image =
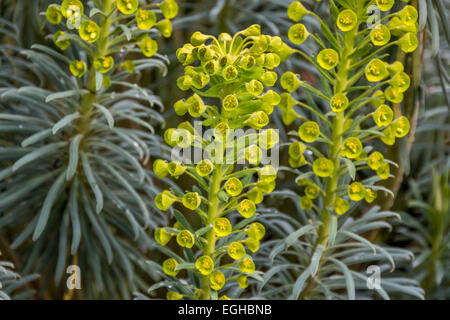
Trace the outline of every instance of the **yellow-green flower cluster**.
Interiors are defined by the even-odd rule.
[[[72,43],[81,43],[85,46],[96,47],[96,51],[91,54],[89,68],[91,64],[95,70],[104,75],[103,82],[110,83],[107,74],[111,73],[120,66],[125,70],[131,73],[135,70],[128,62],[115,65],[113,54],[120,51],[132,49],[133,45],[137,45],[146,57],[151,57],[158,51],[158,44],[154,37],[154,28],[158,29],[163,37],[170,37],[172,33],[172,25],[171,20],[178,14],[178,6],[176,0],[165,0],[145,5],[139,3],[139,0],[106,0],[99,4],[94,1],[91,6],[79,0],[63,0],[61,4],[50,4],[46,11],[47,21],[55,25],[59,25],[67,30],[58,30],[53,37],[54,44],[62,50],[66,50]],[[76,71],[74,75],[78,77],[80,73]],[[84,13],[90,12],[89,17]],[[74,29],[76,33],[69,32]],[[71,67],[72,74],[75,69]]]
[[[246,288],[256,269],[250,253],[258,251],[266,229],[257,219],[257,205],[263,201],[264,195],[274,191],[277,172],[273,165],[262,165],[263,150],[272,150],[280,141],[276,130],[264,128],[269,124],[269,116],[280,102],[280,96],[270,88],[277,82],[277,73],[273,70],[293,52],[280,38],[262,34],[259,25],[253,25],[233,36],[223,33],[216,37],[195,32],[190,41],[177,51],[177,57],[184,66],[184,73],[178,80],[179,89],[193,91],[192,95],[175,103],[174,110],[179,117],[188,114],[193,118],[201,118],[203,126],[212,128],[212,136],[201,136],[189,122],[183,122],[176,128],[168,128],[163,136],[169,146],[183,150],[195,147],[203,150],[204,159],[193,164],[158,159],[154,162],[153,171],[161,179],[170,176],[176,178],[183,174],[189,176],[197,186],[182,193],[173,189],[164,191],[155,197],[155,205],[159,210],[166,211],[170,209],[183,211],[187,217],[193,214],[200,216],[201,224],[197,229],[184,225],[179,229],[165,227],[155,230],[155,240],[162,245],[167,245],[172,237],[176,238],[177,244],[182,247],[194,250],[195,259],[187,270],[200,279],[201,284],[193,296],[182,292],[185,297],[197,299],[209,299],[217,295],[210,292],[226,290],[228,282]],[[230,131],[239,129],[256,129],[239,136]],[[174,276],[174,270],[166,267],[164,272],[169,276]],[[295,79],[285,79],[281,81],[293,81],[292,85],[297,85]],[[235,146],[233,152],[229,152],[230,146]],[[175,261],[180,264],[185,261]]]
[[[289,31],[288,35],[291,42],[298,45],[306,41],[316,41],[320,49],[316,57],[311,57],[300,50],[295,51],[315,66],[331,90],[322,92],[312,85],[300,80],[300,76],[288,71],[281,78],[281,83],[286,92],[281,95],[280,109],[283,113],[283,120],[287,126],[300,118],[302,122],[298,130],[299,141],[292,142],[289,147],[289,165],[294,168],[309,166],[315,174],[299,180],[298,184],[304,192],[299,205],[305,210],[315,210],[320,212],[334,212],[339,215],[346,213],[351,207],[351,202],[365,201],[371,204],[377,197],[377,187],[371,182],[358,181],[360,171],[371,170],[377,175],[378,180],[388,179],[390,175],[390,164],[379,151],[375,151],[372,142],[380,139],[384,144],[393,145],[397,139],[408,135],[410,124],[408,118],[401,115],[401,110],[399,106],[411,84],[410,76],[406,73],[403,64],[399,61],[389,63],[385,57],[380,55],[386,48],[395,45],[406,54],[412,52],[418,47],[418,13],[415,7],[404,3],[409,1],[397,1],[402,4],[400,11],[387,14],[368,28],[366,12],[370,5],[376,4],[382,12],[392,11],[396,0],[381,0],[356,3],[338,0],[336,6],[335,26],[339,33],[336,37],[328,25],[299,1],[292,2],[288,9],[288,17],[295,22]],[[325,113],[315,105],[309,105],[295,99],[294,94],[300,88],[316,95],[325,107]],[[313,15],[322,25],[323,35],[312,36],[300,21],[307,15]],[[304,111],[301,115],[293,108],[298,105]],[[318,143],[325,145],[325,148],[317,148]],[[303,114],[310,114],[314,117],[310,119]],[[316,206],[313,201],[321,197]],[[324,209],[319,209],[323,202]],[[350,181],[345,185],[341,184]]]

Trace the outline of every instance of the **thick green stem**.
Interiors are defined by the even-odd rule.
[[[321,214],[321,225],[319,229],[319,235],[314,247],[321,245],[327,247],[332,212],[329,210],[335,201],[339,180],[339,172],[341,169],[339,154],[344,134],[345,120],[345,116],[344,112],[338,112],[334,118],[332,130],[332,143],[330,149],[329,157],[335,166],[333,174],[327,180],[325,190],[325,195],[323,207]],[[355,28],[353,31],[344,33],[344,47],[341,54],[341,58],[336,79],[336,84],[334,90],[335,94],[344,92],[347,90],[349,75],[351,71],[352,59],[349,58],[353,52],[358,28]],[[311,276],[308,280],[307,285],[299,299],[304,299],[314,287],[314,280]]]
[[[220,201],[218,196],[223,178],[222,165],[218,163],[215,167],[210,186],[209,191],[208,198],[209,202],[208,215],[208,224],[212,224],[217,217],[219,210],[219,205]],[[204,255],[212,257],[215,251],[216,239],[215,231],[211,229],[206,236],[207,244],[203,252]],[[202,282],[201,287],[201,291],[200,300],[209,300],[211,295],[209,276],[203,276],[201,280]]]
[[[109,44],[108,39],[109,32],[113,19],[112,14],[109,14],[113,11],[115,0],[104,0],[103,3],[103,12],[109,16],[102,18],[100,26],[100,36],[97,42],[97,45],[92,58],[92,63],[96,58],[104,57],[107,53]],[[91,63],[90,70],[88,76],[88,81],[87,88],[90,92],[83,97],[80,110],[82,117],[79,127],[79,132],[84,133],[90,121],[93,107],[96,99],[96,70]]]

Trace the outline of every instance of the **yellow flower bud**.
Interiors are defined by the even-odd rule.
[[[289,71],[283,74],[280,80],[280,81],[282,88],[291,93],[297,90],[298,88],[302,83],[298,77],[293,73]]]
[[[320,132],[320,131],[319,127],[317,123],[313,121],[309,121],[302,124],[299,129],[298,134],[301,140],[302,140],[307,143],[312,143],[318,139]]]
[[[93,64],[95,69],[101,73],[104,74],[108,72],[113,68],[114,64],[114,60],[112,56],[109,56],[104,58],[102,57],[95,59],[94,63]]]
[[[46,17],[49,22],[56,25],[60,23],[63,17],[59,6],[55,5],[51,5],[47,8],[46,13]]]
[[[392,8],[395,3],[395,0],[376,0],[376,3],[378,7],[379,7],[381,11],[388,11]]]
[[[372,43],[376,46],[383,46],[387,44],[390,40],[391,38],[391,34],[389,28],[382,24],[380,24],[373,28],[370,34],[370,36]]]
[[[257,240],[262,240],[265,235],[266,231],[264,226],[260,223],[259,222],[255,222],[250,225],[250,226],[246,231],[248,237],[253,238]]]
[[[257,145],[253,144],[254,145],[251,145],[245,149],[245,157],[248,162],[253,165],[256,165],[260,163],[262,155],[262,151],[261,150]]]
[[[388,106],[384,104],[379,107],[378,108],[373,115],[373,119],[375,123],[376,123],[378,127],[382,127],[387,126],[392,122],[393,118],[393,113],[392,109]]]
[[[257,252],[259,249],[260,245],[260,241],[254,238],[249,238],[245,240],[245,243],[248,248],[251,252]]]
[[[411,81],[409,75],[404,72],[399,72],[392,78],[390,82],[391,86],[395,88],[401,92],[405,92],[409,89]]]
[[[233,111],[238,107],[239,103],[238,99],[237,98],[234,94],[230,94],[225,97],[222,102],[222,106],[225,111],[229,112]]]
[[[143,54],[147,57],[151,57],[157,52],[158,48],[158,43],[154,40],[148,37],[145,37],[140,41],[139,46]]]
[[[252,128],[256,130],[259,130],[263,128],[269,124],[269,118],[266,112],[262,111],[257,111],[253,113],[249,116],[249,118],[243,123],[247,124]]]
[[[168,173],[168,162],[164,160],[160,159],[156,159],[153,165],[153,170],[159,179],[163,179]]]
[[[316,175],[323,178],[328,177],[330,177],[333,173],[335,169],[335,167],[334,163],[330,160],[326,158],[322,157],[315,160],[313,164],[313,170]]]
[[[135,64],[133,60],[127,60],[121,64],[121,67],[125,70],[131,74],[131,72],[132,74],[135,68]]]
[[[409,120],[405,116],[401,116],[401,117],[394,121],[393,126],[394,133],[396,138],[401,138],[407,135],[410,129],[410,124]]]
[[[377,82],[381,81],[385,79],[389,76],[389,73],[386,66],[386,63],[379,59],[374,59],[370,61],[365,70],[365,74],[368,81],[371,82]]]
[[[201,256],[196,260],[195,265],[197,269],[203,275],[208,275],[212,273],[214,269],[214,262],[211,257],[207,256]]]
[[[201,177],[205,177],[209,175],[213,170],[213,164],[209,159],[205,159],[196,165],[196,171]]]
[[[341,31],[346,32],[353,30],[358,24],[358,19],[357,15],[354,11],[350,9],[346,9],[339,13],[337,20],[337,25],[338,27]]]
[[[244,289],[246,289],[248,287],[249,283],[248,279],[246,275],[243,274],[241,275],[237,278],[237,281],[240,287]]]
[[[221,290],[225,284],[226,281],[225,276],[222,272],[218,271],[216,271],[212,273],[209,278],[210,280],[210,288],[216,291]]]
[[[253,96],[258,96],[262,94],[264,90],[264,86],[263,85],[260,81],[256,80],[251,80],[251,81],[246,83],[245,85],[247,92]]]
[[[72,74],[77,77],[80,78],[84,75],[87,69],[85,62],[79,60],[75,60],[70,63],[69,67]]]
[[[267,71],[260,77],[259,81],[260,79],[264,85],[271,87],[275,84],[278,78],[278,74],[272,71]]]
[[[82,22],[79,31],[80,37],[84,40],[90,43],[94,43],[95,42],[99,39],[100,35],[100,27],[94,22],[90,20],[84,20],[86,21]]]
[[[229,66],[225,67],[222,73],[223,78],[227,81],[231,81],[235,80],[238,76],[238,70],[232,65],[227,65]]]
[[[246,252],[244,246],[239,242],[233,242],[229,245],[228,250],[228,254],[231,258],[235,260],[239,260],[243,258],[245,256]]]
[[[309,34],[309,33],[304,24],[299,23],[294,25],[289,29],[288,34],[289,40],[293,43],[297,45],[301,44],[308,38]]]
[[[241,272],[250,274],[254,273],[256,268],[254,263],[251,259],[247,258],[244,258],[239,264],[239,268]]]
[[[253,216],[256,212],[256,206],[254,202],[248,199],[243,199],[239,204],[237,208],[238,212],[245,218],[249,218]]]
[[[61,5],[61,14],[66,18],[70,18],[75,16],[73,15],[77,15],[78,16],[74,18],[81,19],[84,13],[84,8],[82,2],[78,0],[64,0]]]
[[[183,205],[187,208],[191,210],[195,210],[199,207],[201,203],[201,199],[198,193],[196,192],[188,192],[183,196],[182,201]]]
[[[303,154],[306,149],[304,145],[300,142],[293,142],[289,147],[289,156],[294,159],[299,159]]]
[[[262,191],[257,187],[251,189],[247,194],[248,199],[252,201],[256,204],[258,204],[262,202],[264,198],[264,195]]]
[[[156,24],[157,29],[161,32],[161,33],[163,37],[168,38],[171,36],[173,29],[171,21],[167,19],[165,19],[160,21]]]
[[[385,180],[389,178],[390,172],[390,168],[389,163],[385,163],[379,167],[376,171],[377,175],[382,179]]]
[[[324,49],[319,52],[319,53],[317,57],[317,61],[320,66],[324,69],[326,70],[330,70],[336,67],[339,62],[339,56],[338,52],[332,49]]]
[[[181,230],[177,235],[176,239],[179,246],[180,245],[181,247],[192,248],[195,242],[195,238],[193,234],[188,230]]]
[[[417,48],[419,43],[416,33],[408,32],[399,40],[399,45],[402,51],[406,53],[414,52]]]
[[[367,187],[365,197],[365,201],[368,203],[372,203],[377,197],[377,192]]]
[[[376,151],[375,150],[369,157],[367,161],[368,165],[372,170],[376,170],[383,165],[384,165],[384,157],[380,152]]]
[[[334,208],[335,212],[339,215],[342,215],[346,213],[350,208],[350,203],[346,200],[339,197],[335,199]]]
[[[354,201],[359,201],[363,199],[365,197],[366,189],[360,182],[354,182],[348,186],[348,194],[351,200]]]
[[[302,210],[309,210],[311,209],[313,204],[311,199],[307,197],[301,197],[300,202],[300,206]]]
[[[253,24],[255,25],[252,25],[246,29],[240,32],[243,34],[243,35],[248,37],[257,36],[261,35],[261,26],[257,24]]]
[[[126,15],[134,14],[133,13],[137,10],[139,5],[139,1],[137,0],[117,0],[116,3],[118,10],[122,13]]]
[[[213,223],[213,227],[214,231],[218,237],[224,237],[228,236],[231,232],[232,231],[232,227],[230,221],[226,218],[216,218]]]
[[[295,22],[297,22],[301,20],[305,16],[310,13],[303,5],[300,1],[293,1],[289,6],[287,12],[289,18]]]
[[[57,47],[58,46],[61,50],[66,50],[69,46],[71,42],[70,39],[63,40],[59,40],[62,36],[66,34],[66,32],[62,31],[58,31],[54,34],[53,39],[53,41]]]
[[[179,8],[177,2],[174,0],[166,0],[160,4],[160,8],[163,14],[166,19],[171,19],[175,17],[178,13]]]
[[[308,183],[308,184],[305,189],[305,194],[308,198],[313,200],[317,198],[319,196],[320,192],[320,188],[316,185],[312,183]]]
[[[402,22],[406,25],[410,26],[414,26],[416,23],[418,19],[418,13],[417,9],[413,6],[409,5],[407,5],[400,11],[397,14],[400,18]]]
[[[395,87],[391,86],[385,90],[385,95],[387,100],[393,103],[395,103],[397,104],[402,102],[404,98],[404,95],[400,88]]]
[[[179,161],[173,161],[168,164],[168,171],[171,176],[176,177],[177,177],[181,175],[185,172],[186,168],[186,167],[182,165]]]
[[[136,14],[136,20],[138,28],[142,30],[148,30],[152,28],[156,23],[157,19],[156,14],[151,10],[149,10],[139,9]]]
[[[387,145],[389,145],[391,146],[395,144],[395,133],[392,124],[384,130],[382,132],[383,136],[379,138]]]
[[[156,196],[154,201],[157,208],[163,211],[167,211],[174,202],[178,200],[178,198],[169,191],[167,190],[166,190]]]
[[[168,275],[171,276],[175,277],[178,273],[179,271],[175,269],[178,264],[178,262],[173,258],[169,258],[163,262],[163,272]]]
[[[206,106],[200,96],[196,94],[192,94],[194,95],[192,96],[185,101],[188,105],[188,110],[189,114],[193,117],[200,117],[206,110]]]
[[[191,41],[192,45],[197,46],[202,45],[208,40],[209,36],[205,35],[198,31],[196,32],[194,32],[191,37]]]
[[[363,146],[361,142],[358,138],[354,137],[350,137],[350,138],[345,139],[342,145],[341,151],[340,153],[341,155],[350,159],[356,159],[360,156],[363,151]]]
[[[271,165],[267,165],[259,169],[258,170],[258,177],[263,181],[271,182],[277,179],[277,172],[275,168]]]
[[[157,242],[161,245],[164,246],[169,242],[172,237],[172,234],[164,228],[157,228],[154,233],[154,237]]]
[[[342,112],[346,110],[347,109],[349,105],[349,101],[346,95],[342,93],[337,93],[339,94],[334,95],[330,102],[331,110],[336,113]]]

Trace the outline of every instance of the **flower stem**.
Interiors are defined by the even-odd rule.
[[[208,224],[212,224],[216,218],[218,214],[220,201],[218,197],[218,193],[220,190],[221,183],[223,179],[222,164],[217,164],[215,167],[212,178],[209,190],[208,198],[209,202],[208,215]],[[216,237],[215,233],[212,228],[206,235],[207,244],[202,254],[212,257],[215,251]],[[209,276],[202,276],[201,282],[201,289],[200,300],[209,300],[211,296],[211,292],[210,285]]]

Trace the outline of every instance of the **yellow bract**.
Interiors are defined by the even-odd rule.
[[[363,199],[366,193],[366,189],[363,184],[362,184],[358,182],[353,182],[355,183],[350,184],[348,188],[348,194],[351,200],[354,201],[359,201]]]
[[[139,9],[136,14],[136,20],[138,28],[142,30],[147,30],[151,28],[156,24],[157,18],[155,13],[151,10],[149,10]]]
[[[350,203],[346,200],[339,197],[337,198],[336,199],[334,205],[334,209],[338,215],[342,215],[346,213],[350,208]]]
[[[254,262],[250,259],[248,258],[244,258],[239,264],[239,268],[241,272],[251,274],[255,272],[255,266]]]
[[[201,203],[201,199],[198,193],[196,192],[188,192],[183,196],[182,201],[183,205],[187,208],[191,210],[195,210],[199,207]]]
[[[361,142],[358,138],[354,137],[350,137],[352,138],[348,138],[343,142],[341,151],[341,155],[350,159],[355,159],[359,157],[363,151],[363,146]]]
[[[392,109],[388,106],[384,104],[379,107],[378,108],[373,115],[373,119],[375,123],[376,123],[378,127],[382,127],[387,126],[392,122],[393,118],[393,113]]]
[[[298,134],[299,134],[300,139],[304,141],[304,142],[311,143],[317,140],[320,134],[320,130],[319,127],[317,123],[312,121],[309,121],[304,123],[300,126]]]
[[[253,216],[255,214],[256,210],[256,206],[254,202],[248,199],[243,199],[239,204],[237,209],[240,214],[245,218],[249,218]]]
[[[180,247],[192,248],[195,242],[195,238],[193,234],[188,230],[183,230],[179,232],[176,238],[178,245],[182,246]]]
[[[319,53],[317,57],[317,61],[321,67],[325,69],[326,70],[330,70],[336,67],[339,62],[339,56],[338,52],[333,49],[324,49],[319,52]]]
[[[372,82],[376,82],[381,81],[387,78],[389,74],[388,69],[387,71],[386,63],[379,59],[374,59],[370,61],[365,70],[365,74],[368,81]]]
[[[176,276],[179,272],[180,271],[176,270],[175,269],[178,264],[178,262],[173,258],[169,258],[163,262],[163,272],[168,275],[171,276]]]
[[[129,15],[135,13],[139,6],[139,1],[137,0],[117,0],[116,2],[118,10],[122,13],[126,15]]]
[[[288,34],[289,40],[293,43],[297,45],[299,45],[303,43],[308,37],[309,33],[306,28],[305,25],[299,23],[294,25],[289,29]]]
[[[214,231],[218,237],[223,237],[227,236],[231,233],[232,229],[232,227],[230,221],[226,218],[216,218],[213,223],[213,227]]]
[[[391,38],[391,34],[389,28],[384,25],[380,24],[373,28],[370,35],[372,43],[376,46],[383,46],[387,44],[390,40]]]
[[[210,279],[210,283],[211,289],[216,290],[216,291],[222,289],[225,284],[226,281],[225,276],[222,272],[218,271],[216,271],[212,273],[209,278]]]
[[[344,32],[347,32],[353,30],[358,24],[358,19],[357,15],[354,11],[350,9],[347,9],[341,12],[340,12],[337,18],[337,25],[340,30]]]
[[[90,20],[85,20],[81,25],[79,31],[80,37],[84,40],[90,43],[94,43],[95,42],[99,39],[100,35],[100,27],[94,22]]]
[[[204,275],[208,275],[211,274],[214,269],[214,262],[211,257],[207,256],[201,256],[196,260],[195,265],[197,269],[200,273]]]
[[[142,52],[146,57],[150,57],[154,55],[157,52],[158,48],[158,43],[154,40],[148,37],[144,37],[139,44],[139,48],[140,47]]]
[[[334,163],[330,160],[326,158],[322,157],[315,160],[313,164],[313,170],[316,175],[323,178],[331,176],[333,174],[335,167]]]
[[[75,60],[71,62],[69,66],[71,73],[75,76],[79,78],[83,76],[85,73],[87,69],[86,63],[82,61],[78,60]]]
[[[334,95],[330,102],[331,110],[336,113],[345,111],[348,107],[349,105],[349,101],[346,95],[342,93],[337,93],[339,94]]]
[[[241,243],[237,242],[232,242],[228,248],[228,254],[231,258],[235,260],[239,260],[243,258],[245,256],[246,252],[244,247]]]

